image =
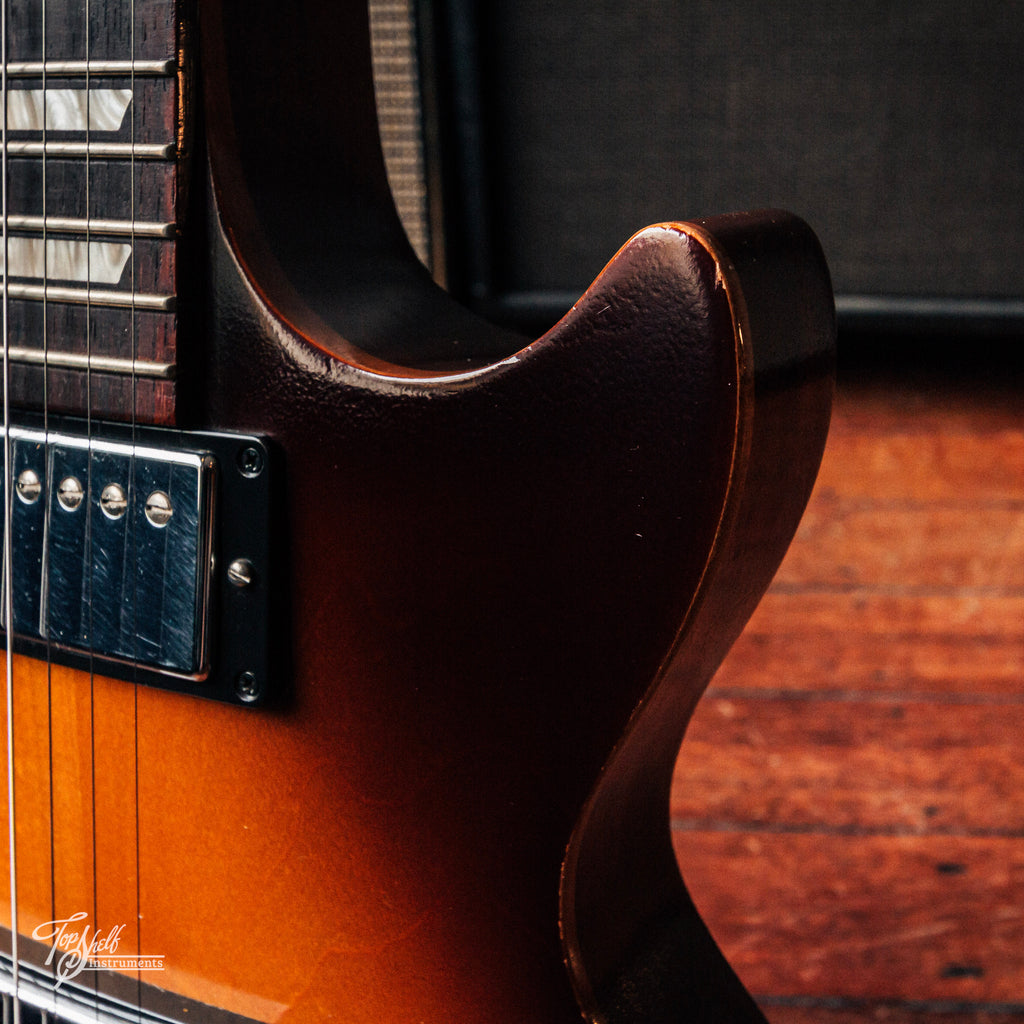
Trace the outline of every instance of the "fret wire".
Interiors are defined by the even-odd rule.
[[[62,61],[12,62],[8,67],[8,76],[16,78],[38,77],[44,74],[53,77],[83,77],[87,75],[98,77],[138,76],[153,77],[172,77],[176,72],[175,60],[171,59],[161,60],[123,61],[112,60],[106,61]]]
[[[172,312],[175,306],[175,296],[152,293],[137,293],[113,290],[77,288],[63,286],[24,284],[13,282],[7,288],[10,298],[33,300],[47,300],[63,303],[83,305],[94,305],[106,307],[144,309],[165,312]]]
[[[34,232],[48,231],[72,234],[89,232],[102,235],[133,235],[162,238],[174,238],[176,231],[176,226],[173,222],[169,223],[91,218],[92,219],[13,214],[9,214],[7,220],[8,228],[15,231]]]
[[[96,158],[113,158],[170,159],[175,153],[175,144],[92,142],[49,141],[44,143],[37,141],[12,141],[7,144],[7,155],[12,157],[25,156],[62,156]]]
[[[49,351],[19,346],[9,346],[7,354],[10,361],[22,364],[73,370],[87,370],[118,375],[133,375],[152,379],[173,380],[176,372],[175,364],[155,361],[80,353]]]

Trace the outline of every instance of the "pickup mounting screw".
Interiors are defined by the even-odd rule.
[[[260,693],[260,687],[258,682],[254,673],[250,671],[243,671],[238,676],[236,680],[235,689],[236,694],[240,700],[246,703],[252,703],[259,699]]]
[[[25,504],[32,504],[37,501],[41,493],[41,482],[39,477],[33,469],[25,469],[19,474],[16,484],[16,490],[19,497]]]
[[[101,494],[100,503],[103,513],[109,518],[113,520],[121,518],[127,510],[127,498],[124,490],[118,483],[112,483],[105,486]]]
[[[249,445],[240,450],[237,457],[238,466],[243,475],[250,478],[259,476],[264,467],[264,457],[262,451],[256,447]]]
[[[244,588],[251,585],[255,579],[255,570],[253,564],[247,559],[243,558],[239,558],[232,561],[227,568],[227,577],[230,583],[236,587],[240,588]]]
[[[173,516],[173,505],[168,495],[158,490],[149,495],[146,501],[145,510],[146,517],[151,524],[157,527],[165,527]]]
[[[68,511],[75,511],[82,503],[84,496],[84,492],[80,482],[75,476],[69,476],[60,481],[58,488],[58,501],[62,508]]]

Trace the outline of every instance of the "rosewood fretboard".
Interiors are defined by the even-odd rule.
[[[6,123],[8,347],[12,401],[19,406],[145,422],[172,423],[176,408],[177,324],[176,270],[183,125],[180,16],[175,0],[6,0]]]

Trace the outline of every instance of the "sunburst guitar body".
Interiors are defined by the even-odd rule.
[[[409,249],[393,210],[377,141],[366,14],[358,3],[179,0],[8,0],[4,30],[4,132],[5,624],[13,624],[7,679],[0,907],[6,929],[0,985],[23,1020],[451,1024],[761,1020],[694,911],[675,867],[666,814],[673,761],[694,704],[773,575],[809,496],[828,424],[834,330],[829,277],[816,239],[799,219],[776,211],[657,225],[635,235],[555,328],[533,343],[477,320],[434,286]]]

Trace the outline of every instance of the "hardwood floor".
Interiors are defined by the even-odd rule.
[[[960,380],[955,375],[926,379],[862,374],[841,384],[821,477],[797,537],[772,588],[700,705],[678,763],[672,808],[674,834],[684,875],[709,925],[735,968],[775,1024],[849,1024],[854,1021],[1024,1022],[1024,389],[1010,377]]]

